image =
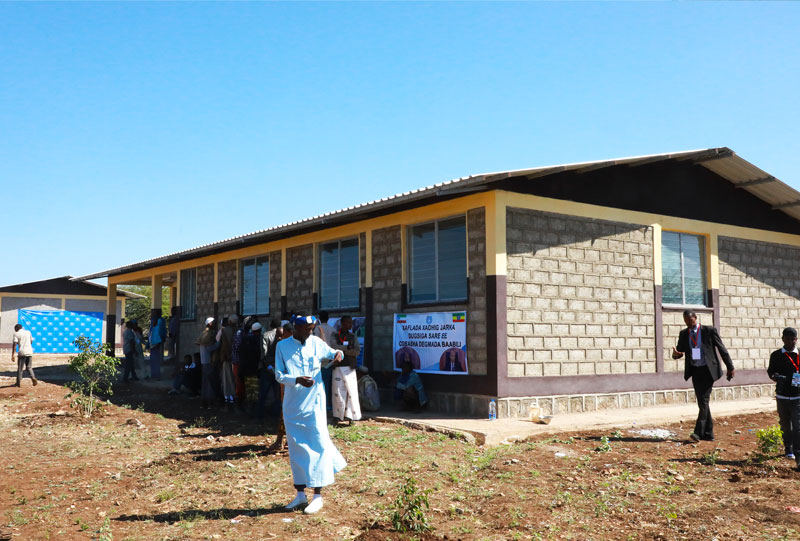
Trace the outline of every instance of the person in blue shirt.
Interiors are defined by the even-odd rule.
[[[164,344],[167,334],[167,330],[165,321],[162,315],[161,309],[154,309],[151,319],[151,323],[149,335],[150,359],[150,377],[155,380],[160,380],[160,372],[164,354]]]
[[[413,363],[407,358],[403,360],[401,367],[402,371],[396,383],[394,395],[395,401],[400,402],[404,409],[415,411],[420,411],[429,402],[420,377],[413,369]]]
[[[304,513],[311,514],[318,512],[324,506],[320,488],[334,483],[334,475],[346,466],[346,462],[331,440],[327,429],[326,400],[322,379],[321,368],[333,361],[343,361],[343,354],[331,348],[318,337],[311,336],[316,320],[313,316],[295,315],[292,322],[294,326],[292,337],[279,342],[276,348],[275,375],[277,381],[284,386],[283,415],[294,486],[298,495],[285,507],[291,510],[307,503]],[[314,489],[314,497],[309,504],[304,490],[309,486]]]

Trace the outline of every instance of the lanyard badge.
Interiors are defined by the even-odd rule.
[[[700,361],[702,358],[701,349],[698,345],[700,341],[700,331],[699,326],[695,332],[693,328],[689,333],[692,347],[691,350],[693,360]]]

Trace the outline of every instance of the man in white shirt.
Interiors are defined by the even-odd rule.
[[[23,328],[22,324],[15,324],[12,344],[12,355],[11,359],[13,364],[15,357],[16,352],[18,368],[17,373],[17,378],[15,386],[20,387],[23,374],[23,370],[27,370],[34,386],[39,383],[35,376],[32,365],[33,350],[32,345],[33,339],[31,333]]]
[[[312,334],[322,339],[326,344],[331,345],[331,339],[335,334],[335,330],[328,324],[329,316],[328,312],[324,310],[319,312],[318,324],[314,328]]]

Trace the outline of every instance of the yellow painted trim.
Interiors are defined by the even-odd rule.
[[[181,273],[179,270],[176,274],[176,280],[175,282],[177,290],[176,299],[176,305],[178,306],[182,306],[181,291]]]
[[[493,197],[490,192],[473,194],[421,207],[305,234],[207,256],[192,260],[179,262],[107,278],[110,283],[123,284],[130,280],[137,280],[148,277],[155,273],[165,274],[188,268],[192,268],[221,261],[265,255],[273,251],[315,243],[325,242],[342,238],[355,236],[364,231],[380,229],[393,226],[421,223],[463,213],[472,208],[485,207],[487,202]],[[403,270],[405,282],[405,267]]]
[[[117,276],[109,277],[109,284],[124,284],[128,280],[137,280],[149,277],[156,273],[168,273],[221,261],[264,255],[277,250],[281,251],[282,264],[281,277],[281,294],[286,295],[286,248],[322,242],[355,235],[365,231],[371,236],[373,230],[399,225],[401,229],[401,271],[403,283],[407,283],[407,235],[406,226],[452,216],[474,208],[486,207],[486,239],[487,275],[506,275],[506,215],[508,206],[575,216],[650,226],[657,224],[664,230],[687,232],[709,236],[709,278],[712,287],[718,287],[718,256],[713,238],[723,235],[735,238],[800,246],[800,235],[781,233],[636,211],[623,210],[595,205],[495,190],[466,196],[413,209],[262,244]],[[372,285],[371,250],[368,250],[368,284]]]
[[[708,261],[707,267],[710,286],[711,289],[719,289],[720,284],[719,277],[719,258],[718,237],[718,233],[712,233],[708,235],[707,261]]]
[[[286,247],[282,247],[281,250],[281,295],[282,297],[287,295],[287,258]]]
[[[662,255],[662,229],[660,224],[655,223],[651,225],[653,229],[653,275],[654,283],[657,287],[663,285],[662,270],[663,270]]]
[[[365,287],[372,287],[373,283],[373,279],[372,260],[372,230],[367,230],[366,233],[365,249],[366,255],[365,274],[366,272],[365,281]]]
[[[126,306],[127,298],[123,297],[122,298],[121,312],[121,317],[125,317],[126,311]]]
[[[61,310],[65,310],[66,308],[66,299],[63,295],[61,298]]]
[[[151,309],[161,308],[162,304],[162,274],[153,274],[151,277]],[[109,283],[109,287],[113,284]]]
[[[218,302],[218,269],[219,261],[215,261],[213,265],[213,302]]]
[[[116,315],[117,289],[116,285],[112,284],[107,287],[106,304],[106,315]],[[63,310],[63,304],[62,307]]]
[[[504,276],[507,272],[506,220],[508,192],[494,191],[492,200],[485,206],[486,250],[486,272],[487,276],[493,275]]]
[[[93,295],[95,296],[87,295],[71,295],[49,294],[36,294],[14,293],[0,293],[0,298],[4,297],[25,298],[37,298],[56,299],[79,300],[103,300],[107,298],[107,294]],[[122,295],[118,293],[118,297]]]

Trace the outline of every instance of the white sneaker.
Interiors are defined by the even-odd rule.
[[[307,496],[303,493],[298,493],[296,496],[286,507],[287,510],[292,510],[304,504],[308,503]]]
[[[316,513],[322,509],[323,505],[323,497],[318,497],[312,499],[311,503],[305,508],[304,513],[308,514],[312,514]]]

